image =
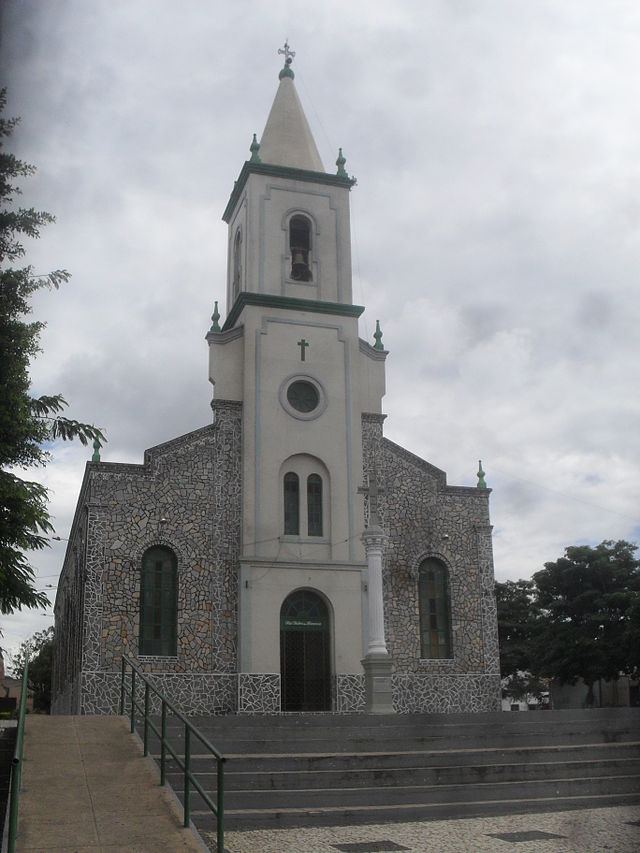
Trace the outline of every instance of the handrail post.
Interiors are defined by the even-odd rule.
[[[121,679],[120,702],[120,710],[119,712],[121,716],[125,714],[125,690],[126,668],[126,661],[125,656],[123,653],[121,663]]]
[[[144,748],[143,753],[145,757],[148,756],[149,728],[149,686],[150,688],[149,682],[145,680],[144,709]]]
[[[166,785],[166,734],[167,712],[167,707],[164,698],[162,699],[161,714],[161,785]]]
[[[131,697],[130,728],[132,734],[135,730],[135,694],[136,674],[136,670],[132,666],[131,687]]]
[[[217,826],[217,849],[218,853],[224,853],[224,760],[217,759],[217,812],[216,816]]]
[[[185,750],[184,773],[184,826],[189,828],[190,820],[190,772],[191,758],[190,729],[187,723],[185,723]]]

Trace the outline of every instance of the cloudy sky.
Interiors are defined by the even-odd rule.
[[[285,36],[295,51],[296,84],[328,172],[341,145],[358,184],[351,194],[355,301],[366,306],[360,333],[370,340],[379,317],[390,354],[387,361],[386,435],[446,471],[450,484],[473,485],[480,457],[492,494],[496,578],[527,578],[570,544],[640,538],[637,492],[640,484],[639,392],[640,266],[640,7],[636,0],[533,0],[394,0],[324,0],[306,7],[284,0],[57,0],[3,0],[0,71],[9,91],[9,114],[23,117],[12,144],[20,157],[38,166],[37,176],[24,185],[23,204],[55,212],[58,222],[28,247],[28,260],[38,272],[65,267],[74,277],[60,292],[41,294],[34,304],[35,316],[49,323],[32,373],[34,394],[60,392],[71,402],[69,416],[99,424],[109,435],[104,460],[141,462],[144,449],[203,425],[210,419],[206,334],[215,298],[225,302],[226,227],[220,218],[255,131],[260,136],[274,96]],[[38,475],[50,487],[57,534],[67,537],[88,451],[72,445],[55,447],[51,464]],[[5,649],[53,622],[50,609],[2,618]],[[36,556],[40,588],[56,585],[66,543],[54,543],[50,551]]]

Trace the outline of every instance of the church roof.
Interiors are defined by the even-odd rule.
[[[325,171],[301,103],[296,90],[291,69],[287,65],[281,73],[279,86],[260,141],[259,156],[262,163],[321,172]]]

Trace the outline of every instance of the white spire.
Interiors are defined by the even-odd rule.
[[[259,156],[262,163],[316,171],[325,171],[302,106],[294,85],[290,61],[280,73],[280,82],[260,143]]]

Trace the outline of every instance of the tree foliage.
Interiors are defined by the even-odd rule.
[[[64,269],[37,276],[31,266],[13,267],[25,254],[23,238],[37,238],[42,227],[53,222],[55,217],[46,212],[16,206],[16,200],[21,191],[16,182],[33,174],[36,169],[5,150],[5,144],[18,123],[18,119],[5,119],[2,114],[6,105],[6,89],[0,92],[0,613],[10,613],[17,609],[48,605],[47,596],[34,588],[35,573],[25,553],[47,547],[53,528],[47,508],[48,492],[42,485],[19,475],[16,470],[45,465],[50,457],[45,445],[56,439],[68,440],[77,438],[85,445],[92,440],[105,441],[104,436],[98,428],[65,417],[60,414],[68,404],[60,394],[32,396],[29,369],[30,361],[40,352],[39,337],[45,323],[30,319],[32,295],[44,288],[57,288],[70,277]]]
[[[537,625],[537,610],[533,607],[534,593],[534,583],[528,580],[496,582],[496,596],[500,653],[501,675],[504,678],[513,676],[519,672],[530,671],[532,667],[533,644]]]
[[[22,679],[27,660],[29,661],[28,678],[28,687],[32,692],[33,696],[34,710],[46,713],[50,712],[51,698],[52,655],[54,638],[54,627],[49,627],[48,629],[35,633],[32,637],[22,643],[17,653],[13,656],[12,667],[15,678]]]
[[[627,542],[606,540],[596,546],[571,546],[566,548],[564,556],[555,561],[546,563],[544,568],[534,574],[532,580],[496,584],[502,677],[511,676],[520,671],[557,680],[561,683],[573,683],[581,677],[592,693],[593,684],[600,679],[616,679],[622,674],[637,675],[640,670],[640,561],[634,556],[638,546]]]

